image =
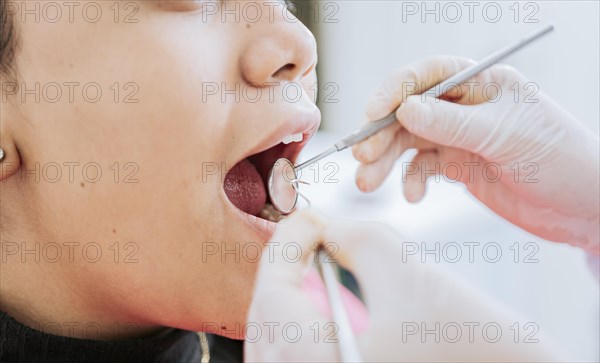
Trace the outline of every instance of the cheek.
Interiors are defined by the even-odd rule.
[[[234,296],[220,296],[218,301],[249,302],[255,268],[253,263],[202,264],[202,243],[227,241],[229,250],[247,241],[260,242],[259,238],[238,221],[227,220],[221,178],[203,178],[203,166],[222,163],[231,152],[231,140],[226,129],[232,106],[215,97],[202,98],[210,84],[235,81],[237,58],[216,34],[191,40],[189,30],[181,27],[183,34],[160,31],[166,29],[180,29],[180,25],[156,23],[144,17],[145,23],[127,30],[68,29],[63,33],[50,33],[39,40],[39,44],[52,44],[51,39],[61,37],[64,48],[52,52],[46,48],[42,57],[29,43],[28,68],[26,83],[30,84],[55,82],[64,86],[65,82],[80,82],[72,102],[67,96],[55,103],[33,102],[23,105],[24,114],[30,122],[24,156],[30,169],[37,163],[41,181],[28,183],[27,192],[33,206],[31,217],[46,221],[45,239],[59,241],[97,241],[110,259],[111,246],[116,242],[137,244],[140,263],[127,272],[138,286],[161,286],[147,291],[168,292],[167,297],[194,290],[183,300],[204,303],[205,297],[194,292],[207,288],[230,286],[223,294],[235,291]],[[99,84],[103,96],[98,102],[90,102],[81,95],[83,84]],[[59,182],[46,182],[42,169],[51,163],[57,163],[63,172]],[[81,47],[68,48],[68,44],[85,44],[86,39],[94,39],[95,51]],[[158,307],[165,295],[153,296],[146,292]],[[199,273],[214,276],[210,279],[198,279]],[[66,165],[73,165],[72,179]],[[57,54],[69,54],[69,58],[61,59]],[[220,305],[213,308],[218,311],[224,309]],[[239,314],[239,308],[228,315]]]
[[[62,95],[57,103],[31,102],[25,105],[27,116],[39,126],[38,138],[33,140],[35,146],[31,153],[40,155],[50,150],[44,142],[48,135],[61,142],[61,149],[77,155],[99,157],[116,160],[125,156],[145,164],[156,164],[164,170],[175,164],[182,166],[180,173],[191,175],[195,171],[187,165],[198,161],[199,154],[208,160],[215,161],[219,158],[223,121],[227,114],[226,106],[213,97],[207,103],[202,96],[208,82],[225,81],[226,75],[232,73],[227,64],[227,54],[214,53],[223,40],[212,31],[209,36],[203,36],[206,25],[189,20],[184,21],[176,16],[152,14],[142,5],[138,17],[144,21],[134,27],[125,23],[95,24],[80,23],[58,25],[54,28],[27,29],[28,38],[24,39],[25,59],[32,59],[34,64],[23,64],[27,70],[25,82],[28,89],[35,84],[58,84]],[[87,45],[90,38],[94,40],[93,52]],[[60,49],[50,49],[49,44],[54,44]],[[63,39],[57,44],[51,39]],[[70,90],[67,84],[76,84]]]
[[[202,96],[207,82],[223,81],[232,73],[227,61],[228,55],[207,51],[224,48],[216,45],[218,38],[197,39],[191,44],[187,30],[174,24],[151,24],[152,20],[145,18],[144,29],[121,31],[108,29],[104,32],[81,29],[78,36],[68,31],[63,44],[80,44],[87,37],[94,40],[100,55],[85,49],[61,49],[55,53],[71,55],[66,60],[45,51],[50,58],[47,64],[34,53],[29,55],[33,59],[39,59],[27,76],[26,85],[56,83],[62,86],[63,96],[57,103],[33,102],[24,105],[25,112],[34,125],[28,136],[30,145],[25,154],[31,165],[57,163],[61,166],[63,176],[59,183],[38,183],[33,186],[40,204],[58,206],[69,218],[57,215],[56,222],[66,218],[76,225],[78,221],[88,221],[79,233],[99,236],[115,230],[135,240],[145,239],[189,241],[202,234],[217,234],[215,226],[223,225],[219,194],[222,190],[220,178],[202,180],[203,163],[220,163],[227,152],[224,121],[229,113],[228,106],[215,97],[203,101]],[[82,94],[83,85],[97,84],[102,96],[98,101],[92,102]],[[78,163],[72,181],[64,163]],[[72,99],[66,98],[68,82],[77,82]],[[158,31],[166,27],[181,29],[182,33]],[[97,216],[92,226],[88,220],[90,214]],[[82,169],[88,164],[94,164],[84,173]],[[154,226],[151,237],[148,226]],[[96,169],[102,174],[95,177]]]

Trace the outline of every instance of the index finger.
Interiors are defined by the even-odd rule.
[[[436,56],[409,65],[399,69],[386,79],[379,89],[369,100],[367,104],[367,118],[371,121],[381,119],[397,109],[409,96],[422,93],[460,71],[476,63],[475,61],[464,57],[442,56]]]

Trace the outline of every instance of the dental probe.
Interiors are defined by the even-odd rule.
[[[515,42],[499,50],[485,58],[480,62],[459,72],[437,85],[429,89],[424,93],[425,97],[438,97],[442,95],[486,69],[555,29],[552,25],[548,25]],[[366,139],[385,128],[397,122],[395,115],[396,111],[379,120],[371,122],[342,139],[337,142],[330,148],[310,159],[294,167],[294,171],[298,171],[317,162],[334,153],[341,151],[358,143]]]
[[[338,347],[342,362],[363,362],[361,356],[344,306],[335,274],[332,265],[333,262],[328,262],[329,255],[322,246],[317,250],[318,264],[318,268],[324,283],[327,293],[330,307],[334,321],[338,328],[336,335],[338,342]]]

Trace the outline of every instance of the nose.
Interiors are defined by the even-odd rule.
[[[249,35],[251,39],[243,52],[240,65],[243,77],[248,83],[258,87],[262,87],[273,84],[273,82],[292,81],[300,81],[311,73],[315,67],[317,59],[316,42],[314,36],[299,20],[293,21],[291,14],[284,15],[282,7],[274,11],[275,17],[255,24],[248,31],[254,33]]]

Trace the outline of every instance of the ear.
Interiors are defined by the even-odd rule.
[[[4,156],[0,162],[0,182],[4,182],[19,170],[21,161],[17,146],[10,130],[10,126],[14,120],[5,110],[7,105],[5,102],[0,113],[0,148],[2,149]]]
[[[20,164],[20,158],[14,145],[10,145],[10,147],[5,147],[6,143],[2,143],[0,146],[4,152],[4,157],[0,163],[0,182],[2,182],[9,178],[16,173],[19,168]]]

